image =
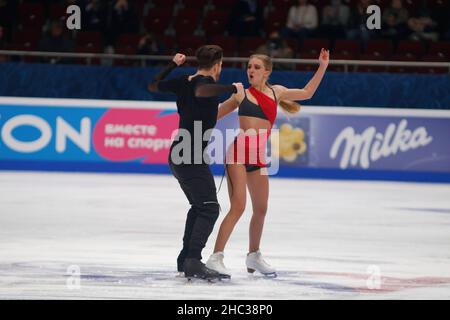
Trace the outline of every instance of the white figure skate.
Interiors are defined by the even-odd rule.
[[[230,272],[225,266],[223,261],[224,257],[224,253],[222,252],[216,252],[211,255],[206,264],[207,267],[220,273],[220,274],[227,275],[231,277],[231,273]]]
[[[261,253],[258,249],[258,251],[249,253],[247,255],[246,262],[247,270],[249,273],[253,273],[257,271],[264,275],[268,277],[275,277],[277,276],[276,269],[272,267],[266,262],[264,260],[262,257]]]

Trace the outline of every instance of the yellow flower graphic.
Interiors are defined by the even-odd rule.
[[[279,131],[274,131],[271,136],[271,150],[273,156],[279,157],[288,162],[294,162],[297,158],[297,157],[305,152],[307,148],[307,146],[304,140],[305,136],[303,129],[299,128],[295,128],[291,125],[287,123],[283,123],[280,127]]]

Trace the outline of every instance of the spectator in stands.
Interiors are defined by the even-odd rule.
[[[94,31],[103,32],[105,28],[106,24],[107,12],[105,5],[99,0],[89,0],[83,7],[83,11],[81,16],[82,18],[82,29],[85,31]]]
[[[230,17],[228,30],[231,36],[260,36],[261,34],[263,23],[263,8],[260,4],[258,0],[240,0],[235,3],[232,9]]]
[[[432,20],[436,21],[437,25],[437,29],[436,30],[439,34],[439,38],[443,40],[450,38],[450,3],[443,1],[436,1],[431,11],[431,16]]]
[[[18,5],[18,1],[10,0],[0,0],[0,22],[4,28],[7,30],[11,31],[16,23],[16,20],[18,9],[17,10]],[[9,35],[5,35],[3,36],[10,39]],[[5,29],[3,31],[5,33]]]
[[[450,5],[447,9],[446,17],[443,29],[443,39],[448,40],[450,40]]]
[[[408,26],[411,32],[410,39],[418,41],[423,40],[431,40],[436,41],[439,37],[437,30],[437,22],[432,19],[430,10],[426,6],[422,6],[418,11],[415,16],[410,18],[408,21]]]
[[[137,53],[141,55],[164,55],[165,53],[165,48],[164,46],[157,38],[152,32],[146,32],[141,38],[139,42]],[[147,61],[147,65],[152,66],[156,65],[159,63],[157,62]]]
[[[396,41],[403,39],[407,37],[408,31],[407,22],[409,17],[409,13],[407,9],[403,7],[402,0],[392,0],[390,6],[384,10],[383,15],[383,25],[381,33],[383,37],[390,38]]]
[[[270,33],[270,34],[268,39],[266,43],[257,48],[256,53],[259,54],[263,54],[271,57],[272,58],[293,58],[294,54],[293,50],[289,47],[285,40],[283,39],[278,31],[274,31]],[[278,63],[274,63],[273,67],[274,69],[283,70],[293,69],[293,65]]]
[[[1,51],[4,47],[5,41],[6,43],[5,38],[4,30],[3,26],[0,25],[0,49]]]
[[[345,38],[345,32],[350,16],[350,11],[349,6],[342,3],[342,0],[330,0],[330,4],[324,7],[322,11],[322,21],[319,32],[322,37],[326,37],[331,40],[335,40],[337,38]]]
[[[55,20],[51,22],[50,29],[47,35],[42,38],[39,44],[39,51],[56,52],[69,52],[73,51],[74,46],[73,42],[64,35],[64,30],[65,26],[61,20]],[[64,63],[70,61],[67,59],[63,59],[56,57],[46,58],[45,57],[44,62],[57,63]]]
[[[138,20],[134,8],[131,3],[127,0],[116,0],[112,2],[112,6],[110,9],[110,22],[107,34],[108,36],[106,40],[109,44],[113,44],[117,38],[121,33],[134,33],[138,32]]]
[[[367,7],[372,4],[372,0],[359,0],[356,6],[353,7],[350,15],[348,31],[347,32],[347,39],[355,39],[362,40],[364,45],[366,45],[369,39],[374,37],[376,35],[374,30],[369,30],[367,27],[367,21],[370,15],[367,12]]]
[[[5,39],[4,29],[0,24],[0,50],[4,50],[5,42],[6,42]],[[0,62],[6,61],[8,57],[0,55]]]
[[[308,37],[313,35],[318,26],[318,15],[316,7],[313,5],[308,3],[308,0],[297,0],[295,5],[289,9],[285,32],[285,36],[292,38],[297,38],[301,45],[304,38]]]

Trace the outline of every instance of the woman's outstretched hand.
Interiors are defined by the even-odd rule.
[[[326,49],[322,48],[320,53],[319,60],[320,65],[326,68],[328,66],[329,62],[329,50],[324,50]]]

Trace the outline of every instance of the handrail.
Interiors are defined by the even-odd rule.
[[[133,55],[119,54],[97,53],[79,53],[57,52],[31,51],[5,50],[0,50],[0,55],[15,56],[49,57],[72,58],[101,59],[115,59],[138,60],[145,61],[149,60],[156,61],[170,61],[174,56],[162,55]],[[346,66],[350,65],[357,66],[383,66],[406,67],[440,67],[449,68],[450,72],[450,62],[434,62],[412,61],[386,61],[364,60],[336,60],[330,59],[330,65],[342,65]],[[275,63],[296,64],[305,64],[314,65],[318,63],[318,59],[296,59],[274,58],[271,60]],[[223,62],[239,62],[246,63],[249,59],[246,57],[224,57]],[[186,61],[194,61],[196,57],[188,56]]]

